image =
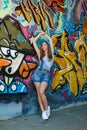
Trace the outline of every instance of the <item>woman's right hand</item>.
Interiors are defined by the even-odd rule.
[[[42,35],[45,35],[45,32],[41,30],[37,31]]]

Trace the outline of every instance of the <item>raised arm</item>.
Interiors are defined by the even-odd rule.
[[[42,31],[37,31],[40,33],[35,37],[33,38],[32,42],[36,52],[39,58],[40,58],[40,51],[38,47],[36,42],[40,37],[42,34],[44,36],[49,40],[52,54],[53,57],[54,53],[54,50],[51,38],[44,32]]]
[[[39,59],[40,57],[40,51],[37,45],[37,43],[36,43],[39,38],[43,33],[41,31],[37,36],[33,38],[32,43],[38,56]]]
[[[45,33],[44,32],[44,36],[49,40],[52,53],[52,57],[54,54],[54,48],[52,43],[52,39]]]

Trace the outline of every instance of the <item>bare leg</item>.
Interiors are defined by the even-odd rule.
[[[40,94],[40,89],[41,83],[39,82],[34,82],[35,87],[37,92],[38,100],[40,107],[41,111],[43,112],[44,111],[44,107],[42,101]]]
[[[46,88],[47,90],[48,83],[46,82],[42,82],[40,88],[40,96],[44,107],[44,111],[45,109],[47,112],[48,108],[48,105],[47,98],[45,94]]]

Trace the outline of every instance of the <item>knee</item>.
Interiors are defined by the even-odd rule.
[[[41,96],[46,94],[45,93],[45,92],[41,90],[39,92]]]

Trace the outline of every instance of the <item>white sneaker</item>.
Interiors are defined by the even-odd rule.
[[[43,120],[47,120],[48,118],[48,117],[45,111],[43,112],[42,113],[42,118]]]
[[[48,106],[48,110],[46,112],[47,117],[49,118],[50,114],[50,106]]]

